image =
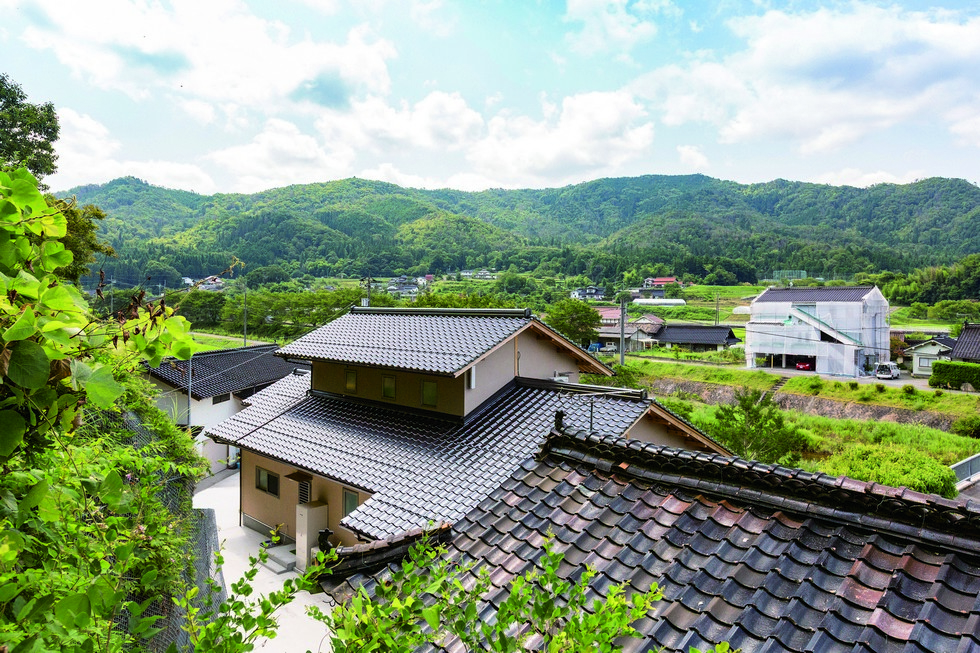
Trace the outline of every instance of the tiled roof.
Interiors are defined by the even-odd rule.
[[[980,360],[980,324],[965,324],[949,356],[955,360],[962,360],[975,361]]]
[[[454,374],[464,369],[471,363],[530,324],[534,320],[529,311],[508,309],[489,310],[471,309],[383,309],[354,307],[346,314],[283,347],[279,355],[305,359],[334,361],[353,364],[398,368],[445,374]]]
[[[668,324],[659,331],[656,338],[662,342],[681,344],[730,345],[742,341],[735,337],[731,328],[723,326],[675,324]]]
[[[462,421],[329,395],[309,395],[310,376],[290,376],[254,397],[250,407],[206,431],[209,436],[326,477],[372,492],[372,497],[340,522],[346,527],[377,540],[433,522],[458,520],[537,450],[554,423],[556,410],[565,411],[564,423],[573,428],[590,428],[590,408],[594,408],[592,430],[621,435],[644,414],[651,403],[636,392],[606,389],[609,394],[594,400],[569,392],[570,385],[552,384],[537,380],[517,379]]]
[[[260,345],[254,346],[212,351],[195,354],[190,362],[171,358],[164,359],[157,368],[145,368],[150,375],[186,392],[189,376],[192,396],[197,400],[222,394],[238,392],[270,384],[292,373],[300,364],[283,360],[274,355],[278,350],[278,345]]]
[[[837,286],[835,287],[802,287],[780,288],[769,288],[762,292],[753,302],[861,302],[867,294],[873,290],[874,286]]]
[[[912,352],[918,348],[933,344],[937,344],[950,350],[955,346],[957,339],[943,336],[938,336],[905,348],[904,352]]]
[[[648,616],[633,624],[642,637],[618,641],[628,651],[707,649],[723,641],[745,652],[871,652],[980,651],[980,505],[843,478],[639,443],[553,434],[538,461],[529,460],[453,528],[455,535],[446,555],[451,559],[476,562],[473,572],[488,571],[493,584],[483,619],[491,618],[511,579],[535,567],[547,533],[553,532],[557,549],[566,555],[559,573],[574,578],[587,564],[596,570],[586,600],[606,597],[612,584],[628,583],[627,592],[646,591],[656,582],[665,595]],[[458,643],[449,642],[449,651],[459,651]]]

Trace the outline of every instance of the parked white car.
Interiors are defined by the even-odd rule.
[[[900,370],[896,364],[892,362],[886,363],[878,363],[875,369],[875,377],[881,379],[900,379]]]

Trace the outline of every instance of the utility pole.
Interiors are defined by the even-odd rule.
[[[719,315],[720,311],[719,302],[719,296],[717,292],[716,293],[716,305],[715,326],[719,325]]]
[[[619,345],[620,353],[620,364],[621,366],[625,365],[625,325],[627,317],[626,306],[626,301],[625,297],[621,297],[620,302],[620,347]]]
[[[243,346],[247,346],[247,283],[243,275],[242,279],[244,300],[243,321]]]
[[[372,278],[369,276],[362,278],[362,281],[366,281],[367,285],[367,296],[366,303],[362,305],[369,307],[370,306],[371,290]]]

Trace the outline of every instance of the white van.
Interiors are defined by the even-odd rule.
[[[878,363],[875,369],[875,377],[881,379],[900,379],[900,371],[896,363],[891,362],[886,363]]]

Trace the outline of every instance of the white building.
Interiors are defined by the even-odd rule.
[[[875,363],[889,361],[889,303],[876,287],[808,287],[804,288],[768,288],[751,303],[751,318],[746,327],[746,359],[748,367],[794,367],[798,364],[809,364],[809,368],[821,374],[848,376],[863,376]]]

